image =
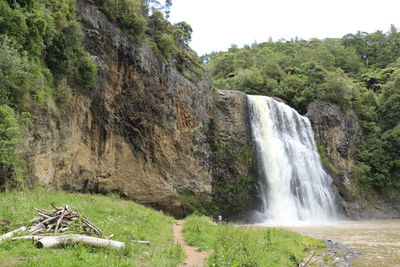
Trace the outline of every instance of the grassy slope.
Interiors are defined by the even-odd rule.
[[[124,241],[128,247],[122,251],[94,248],[78,245],[62,249],[55,249],[45,250],[35,248],[31,241],[24,240],[18,241],[9,241],[0,245],[0,263],[13,259],[24,259],[17,263],[18,266],[177,266],[184,256],[183,252],[178,246],[173,244],[172,227],[173,218],[161,214],[132,202],[120,200],[115,197],[108,197],[95,195],[73,194],[58,192],[37,190],[32,192],[8,193],[0,193],[0,218],[7,219],[13,223],[7,228],[11,230],[19,227],[18,223],[27,222],[36,216],[33,206],[52,210],[50,204],[54,203],[59,206],[66,205],[79,211],[102,230],[106,236],[114,234],[113,240]],[[131,242],[133,239],[148,240],[152,242],[149,247]],[[0,235],[8,230],[0,227]]]
[[[202,250],[214,250],[208,261],[209,266],[250,266],[254,267],[259,266],[297,266],[307,255],[309,250],[323,248],[324,244],[320,241],[285,230],[277,229],[252,229],[241,227],[236,227],[232,225],[218,226],[211,223],[206,217],[191,216],[186,219],[186,223],[183,230],[185,239],[188,244],[199,247]]]

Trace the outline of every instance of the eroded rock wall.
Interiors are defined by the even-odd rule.
[[[253,147],[252,136],[251,137],[248,109],[247,95],[243,92],[235,91],[220,90],[216,101],[217,111],[215,120],[211,126],[211,142],[213,153],[213,201],[220,208],[220,212],[226,217],[230,217],[237,220],[251,219],[247,216],[242,216],[247,211],[251,211],[257,203],[257,184],[255,151]]]
[[[215,108],[214,99],[217,95],[206,74],[192,81],[183,77],[172,64],[167,64],[154,54],[146,43],[138,44],[113,24],[94,6],[84,1],[79,0],[77,4],[77,12],[84,30],[84,47],[97,64],[99,70],[97,82],[91,90],[82,91],[74,90],[63,111],[55,110],[53,119],[46,116],[38,118],[34,132],[28,133],[20,151],[28,163],[28,173],[35,180],[52,188],[89,192],[117,192],[128,198],[169,212],[178,216],[184,213],[179,195],[187,192],[205,199],[211,199],[212,171],[210,147],[208,137],[210,118],[214,116]]]
[[[363,141],[363,132],[358,120],[357,116],[349,112],[345,114],[338,106],[331,104],[324,104],[318,103],[310,106],[306,115],[310,119],[319,146],[322,153],[321,157],[326,157],[334,167],[326,166],[333,179],[338,198],[338,203],[341,207],[344,215],[351,218],[396,218],[400,217],[400,196],[386,196],[384,192],[378,196],[376,192],[368,192],[367,188],[355,181],[352,175],[352,169],[356,163],[357,149],[357,145]]]
[[[346,187],[351,184],[351,176],[352,168],[355,164],[356,148],[357,144],[362,141],[363,133],[356,116],[343,113],[339,106],[331,104],[325,104],[319,103],[310,105],[306,116],[310,119],[321,154],[321,157],[325,157],[334,165],[327,169],[333,178],[333,182],[337,190],[339,201],[344,213],[348,216],[354,216],[361,207],[352,196],[352,194]]]

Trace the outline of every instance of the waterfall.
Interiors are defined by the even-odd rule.
[[[305,117],[300,115],[292,108],[269,97],[263,96],[252,96],[248,95],[250,114],[250,119],[253,137],[256,145],[258,164],[261,179],[260,186],[262,205],[261,214],[265,223],[287,225],[305,222],[315,223],[326,222],[336,217],[335,198],[330,187],[332,179],[324,170],[321,164],[310,121]]]

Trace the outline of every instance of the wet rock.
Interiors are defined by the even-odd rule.
[[[342,208],[342,213],[348,217],[357,219],[366,218],[383,218],[387,219],[400,217],[400,194],[391,195],[381,191],[379,201],[373,199],[369,199],[368,195],[354,193],[355,187],[360,186],[351,181],[352,173],[352,169],[356,162],[357,145],[363,140],[363,132],[356,115],[350,110],[344,113],[339,106],[331,104],[321,103],[310,105],[306,116],[310,119],[317,141],[336,170],[327,169],[333,179],[333,183],[336,189],[338,204]]]
[[[327,255],[331,257],[333,261],[332,265],[336,267],[350,267],[354,266],[349,262],[349,260],[358,256],[359,255],[357,251],[353,249],[347,247],[341,244],[331,240],[328,240],[324,241],[327,246]]]
[[[338,203],[341,207],[344,214],[349,217],[358,218],[363,211],[363,206],[359,204],[347,186],[352,183],[350,178],[352,173],[352,169],[356,162],[357,145],[362,141],[363,137],[362,129],[355,114],[350,112],[344,113],[339,106],[331,104],[320,103],[310,105],[306,115],[311,121],[317,142],[322,150],[320,152],[324,153],[332,165],[334,169],[330,168],[325,168],[330,174],[333,179],[333,183],[336,188]]]

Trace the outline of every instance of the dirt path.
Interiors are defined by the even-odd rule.
[[[184,240],[182,232],[182,229],[185,222],[182,220],[176,220],[173,225],[174,242],[180,245],[185,252],[187,256],[187,257],[184,262],[180,263],[178,267],[201,267],[205,264],[207,256],[208,257],[210,253],[211,252],[206,251],[202,252],[198,252],[196,247],[188,246]]]

